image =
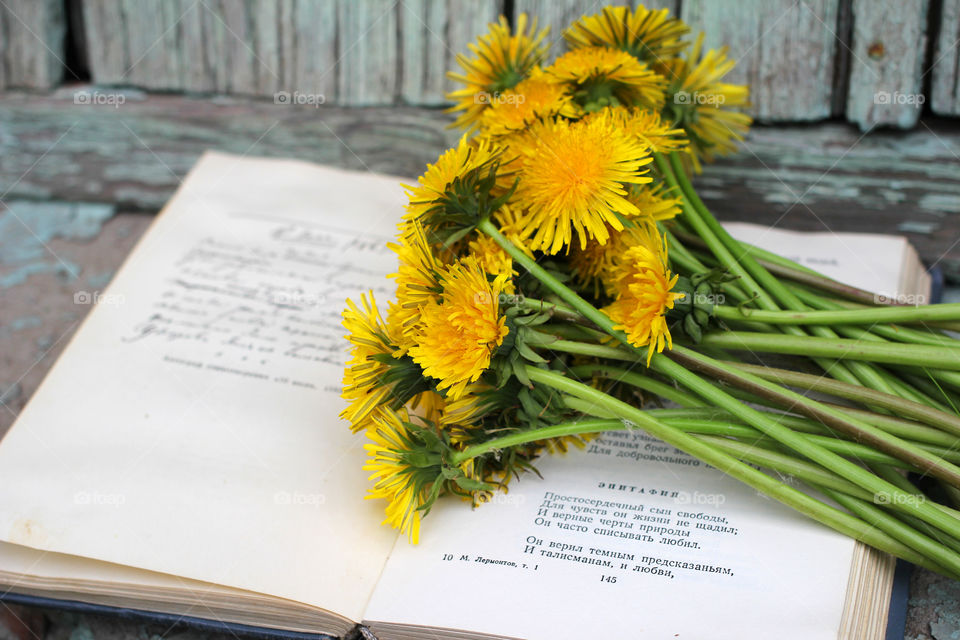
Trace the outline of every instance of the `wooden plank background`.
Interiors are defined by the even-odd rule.
[[[62,78],[65,64],[63,60],[66,23],[62,0],[5,0],[0,6],[0,88],[11,87],[35,89],[48,89],[56,85]]]
[[[925,98],[922,89],[924,70],[924,57],[927,47],[927,33],[929,0],[901,0],[881,3],[874,0],[853,0],[853,35],[850,53],[850,74],[846,114],[848,119],[856,123],[864,130],[879,125],[890,125],[909,129],[917,123]]]
[[[210,148],[241,154],[297,158],[318,163],[414,178],[459,138],[459,131],[447,127],[453,116],[435,108],[395,106],[360,109],[328,106],[321,110],[279,107],[266,100],[213,101],[176,95],[131,95],[120,105],[74,104],[66,91],[61,95],[11,94],[0,102],[0,122],[4,123],[0,144],[0,191],[6,199],[105,202],[124,210],[156,211],[163,206],[202,152]],[[865,136],[843,123],[753,127],[738,153],[706,167],[695,181],[702,198],[720,218],[809,230],[866,231],[907,235],[926,261],[942,267],[954,282],[960,283],[960,185],[956,160],[960,153],[960,129],[942,121],[911,132],[881,131]]]
[[[960,116],[960,0],[942,0],[939,19],[939,33],[931,35],[935,43],[932,62],[931,105],[933,112],[942,115]]]
[[[525,11],[551,27],[552,58],[565,50],[561,32],[576,17],[598,11],[606,3],[595,0],[82,0],[6,0],[0,4],[0,87],[48,89],[77,73],[69,66],[81,63],[94,85],[134,87],[157,91],[261,97],[281,102],[349,106],[443,106],[451,84],[444,72],[455,67],[455,58],[505,10],[514,17]],[[912,128],[925,108],[942,116],[960,116],[960,54],[960,0],[648,0],[647,6],[670,9],[698,31],[706,30],[708,47],[728,46],[738,65],[729,78],[751,86],[751,112],[759,121],[800,122],[843,116],[864,130],[877,126]],[[82,54],[67,50],[67,40],[82,43]],[[614,4],[638,5],[637,0],[609,0]]]
[[[759,120],[820,120],[830,116],[836,69],[834,63],[840,48],[837,35],[839,4],[836,0],[808,0],[802,3],[791,0],[746,0],[735,2],[720,0],[684,0],[681,16],[695,32],[706,32],[705,45],[710,48],[728,46],[730,55],[738,64],[728,77],[731,82],[750,84],[752,113]]]

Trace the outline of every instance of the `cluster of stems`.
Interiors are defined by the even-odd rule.
[[[548,438],[637,428],[693,456],[761,492],[852,538],[943,574],[960,579],[960,513],[951,507],[960,496],[960,341],[945,331],[960,327],[960,305],[880,306],[872,294],[834,281],[776,255],[742,243],[730,236],[699,199],[678,156],[654,155],[658,176],[683,199],[683,213],[666,232],[675,271],[701,274],[720,267],[735,278],[722,283],[724,296],[737,304],[714,309],[721,327],[705,332],[698,345],[678,339],[672,349],[654,355],[648,368],[646,348],[636,348],[605,314],[551,274],[499,232],[493,223],[483,220],[477,229],[497,242],[529,276],[536,278],[552,295],[546,300],[524,302],[555,314],[552,322],[529,330],[528,346],[582,356],[585,363],[561,371],[527,364],[526,373],[532,384],[550,387],[563,395],[566,406],[583,415],[578,420],[503,436],[455,453],[455,464],[492,451]],[[599,380],[630,386],[677,406],[669,409],[640,409],[582,380]],[[744,354],[785,354],[792,366],[782,368],[745,361]],[[804,491],[781,479],[786,474],[816,491]]]

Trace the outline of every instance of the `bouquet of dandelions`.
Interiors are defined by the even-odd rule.
[[[840,284],[777,256],[733,240],[704,206],[687,177],[702,162],[733,150],[751,121],[735,109],[746,104],[748,88],[721,82],[734,63],[723,51],[703,51],[702,36],[689,43],[685,23],[661,11],[615,7],[577,21],[564,34],[570,50],[545,67],[544,33],[520,15],[513,32],[503,18],[459,62],[464,72],[450,75],[465,86],[450,95],[467,134],[409,187],[409,203],[392,250],[397,254],[396,297],[383,316],[371,294],[349,304],[342,317],[352,347],[344,378],[345,418],[367,437],[373,497],[386,499],[386,522],[417,540],[422,519],[441,495],[454,494],[480,504],[532,466],[540,453],[564,451],[601,432],[638,428],[846,535],[943,574],[960,577],[960,513],[947,505],[960,495],[960,342],[945,333],[960,321],[960,305],[882,306],[872,294]],[[747,355],[777,353],[777,368],[749,359]],[[920,490],[905,472],[926,478]]]

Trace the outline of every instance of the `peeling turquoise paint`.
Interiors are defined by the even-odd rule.
[[[98,290],[105,288],[111,281],[115,272],[112,270],[111,270],[100,273],[89,275],[86,280],[88,285],[91,289]]]
[[[95,637],[90,627],[84,619],[80,619],[79,623],[74,627],[69,636],[69,640],[95,640]]]
[[[934,640],[960,640],[960,582],[944,580],[930,584],[926,598],[910,598],[910,606],[933,607],[937,619],[929,624],[930,633]]]
[[[80,274],[80,267],[74,262],[57,258],[51,255],[49,261],[32,262],[17,267],[0,277],[0,290],[23,284],[29,276],[41,273],[53,273],[62,277],[66,280],[72,280]],[[6,266],[0,258],[0,267]]]
[[[21,284],[31,275],[39,273],[56,273],[72,281],[80,275],[80,268],[77,264],[57,256],[49,248],[49,242],[55,238],[81,241],[95,238],[105,222],[115,214],[115,207],[107,204],[21,201],[8,201],[6,210],[0,212],[0,267],[4,272],[0,279],[0,288],[7,288]]]
[[[43,319],[38,316],[25,316],[13,320],[8,326],[11,331],[18,331],[43,325]]]

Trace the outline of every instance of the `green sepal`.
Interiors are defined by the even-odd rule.
[[[452,479],[457,485],[457,486],[466,491],[472,492],[479,491],[493,491],[496,489],[495,485],[479,480],[467,477],[463,475],[460,475]]]
[[[530,362],[537,364],[544,364],[548,361],[538,354],[525,344],[521,336],[514,345],[517,351],[522,357]]]

